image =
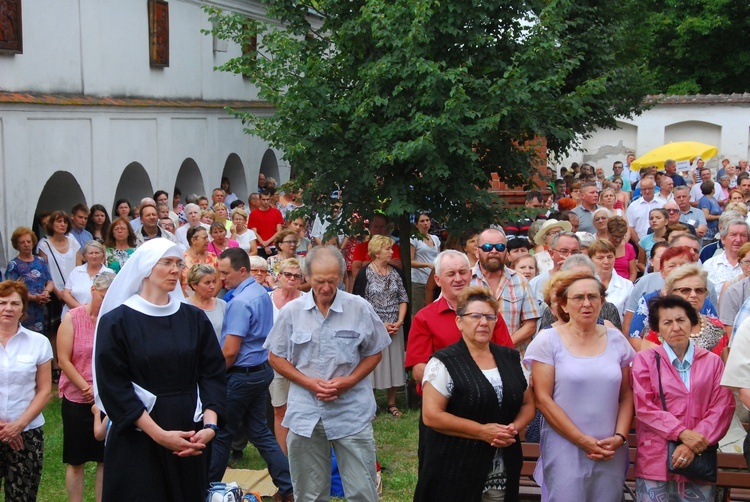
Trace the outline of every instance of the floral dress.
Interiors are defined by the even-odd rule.
[[[28,288],[30,294],[36,295],[43,291],[46,283],[52,279],[48,266],[45,260],[38,256],[34,256],[32,262],[27,262],[17,257],[12,260],[8,265],[5,276],[5,280],[22,280]],[[44,329],[44,318],[45,308],[44,304],[33,302],[28,302],[26,316],[22,321],[22,326],[30,330],[37,332],[42,333]]]

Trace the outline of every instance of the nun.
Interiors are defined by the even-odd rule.
[[[106,412],[112,424],[108,434],[104,460],[103,500],[159,500],[204,501],[207,487],[208,446],[222,425],[226,398],[225,361],[210,322],[204,312],[185,302],[179,281],[183,264],[181,251],[177,245],[162,237],[145,242],[138,248],[114,280],[103,302],[97,326],[94,351],[94,381],[97,403]]]

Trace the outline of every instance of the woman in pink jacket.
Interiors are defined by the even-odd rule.
[[[649,323],[652,330],[658,333],[663,342],[660,346],[638,353],[633,363],[632,376],[637,422],[636,427],[637,449],[635,467],[637,500],[641,502],[663,500],[714,501],[715,486],[711,483],[672,473],[667,470],[667,460],[676,468],[686,468],[711,445],[716,445],[728,430],[735,407],[734,397],[729,389],[719,386],[724,366],[719,356],[695,345],[691,340],[692,327],[699,325],[699,315],[685,299],[672,295],[654,299],[649,306]],[[667,459],[667,441],[680,441],[671,458]],[[660,380],[665,400],[664,406],[660,392]]]

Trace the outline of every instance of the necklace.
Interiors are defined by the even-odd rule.
[[[701,330],[696,334],[691,333],[690,336],[691,339],[700,338],[704,335],[706,327],[706,323],[705,318],[703,315],[699,315]]]

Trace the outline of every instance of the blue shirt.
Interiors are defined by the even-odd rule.
[[[220,342],[223,348],[227,335],[242,337],[242,341],[233,366],[242,367],[248,367],[260,365],[266,361],[268,357],[263,345],[273,325],[273,304],[265,289],[255,281],[253,277],[247,277],[234,291],[234,296],[228,304],[223,323]]]
[[[325,379],[350,375],[359,365],[364,358],[380,353],[392,342],[384,325],[371,305],[362,298],[344,291],[338,291],[325,318],[315,303],[314,294],[308,294],[289,303],[281,310],[264,346],[275,355],[289,361],[302,373],[309,377]],[[330,441],[361,432],[369,424],[377,409],[369,378],[364,378],[333,401],[321,401],[312,392],[292,382],[289,390],[286,413],[282,424],[300,436],[311,437],[313,429],[320,420]]]
[[[85,228],[79,231],[71,226],[70,233],[76,240],[82,248],[87,243],[93,239],[92,234],[85,229]]]
[[[662,343],[662,346],[665,350],[673,366],[676,368],[681,379],[689,392],[690,388],[690,374],[694,357],[695,347],[692,341],[689,341],[688,349],[682,361],[680,361],[676,354],[666,342]]]

